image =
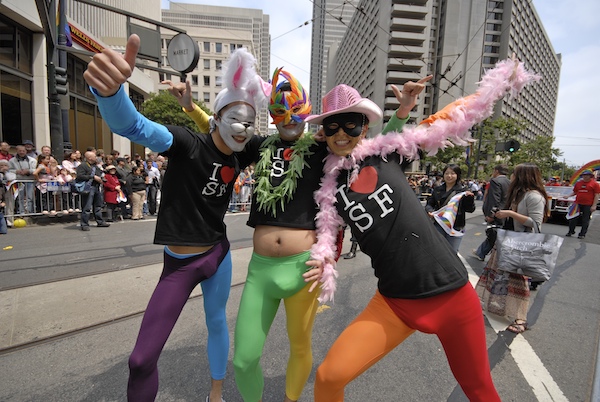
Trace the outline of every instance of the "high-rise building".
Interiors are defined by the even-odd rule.
[[[170,2],[170,9],[162,9],[162,21],[167,24],[175,26],[186,30],[188,35],[198,42],[200,50],[200,57],[197,68],[188,73],[188,79],[191,83],[194,94],[194,98],[204,102],[210,110],[218,92],[222,89],[222,75],[221,68],[231,52],[240,47],[245,47],[255,56],[258,65],[257,70],[261,77],[267,82],[270,78],[270,49],[269,16],[257,9],[241,8]],[[257,129],[260,134],[266,135],[268,131],[268,110],[257,111]],[[178,74],[174,73],[171,77],[162,74],[161,78],[177,80]],[[163,65],[168,67],[166,56],[166,50],[163,50]],[[163,36],[163,41],[167,41],[171,36]]]
[[[327,73],[331,69],[330,57],[343,37],[357,7],[352,3],[357,3],[357,1],[331,0],[315,0],[313,8],[313,18],[311,60],[310,89],[309,95],[311,100],[313,113],[320,113],[322,97],[336,84],[332,82],[328,86],[327,77],[336,75]]]
[[[356,87],[362,95],[373,100],[384,110],[384,121],[387,121],[398,105],[389,85],[394,84],[401,85],[410,80],[416,80],[430,74],[434,76],[416,110],[412,114],[412,119],[418,121],[458,98],[473,93],[485,69],[491,68],[497,61],[510,57],[513,53],[531,70],[542,76],[540,83],[527,87],[517,101],[506,99],[497,104],[495,116],[522,118],[530,124],[521,139],[531,139],[538,135],[552,135],[556,109],[560,69],[560,55],[555,53],[532,3],[526,0],[506,0],[482,2],[478,0],[361,0],[346,33],[340,43],[334,60],[328,63],[336,77],[327,76],[336,83],[345,83]]]

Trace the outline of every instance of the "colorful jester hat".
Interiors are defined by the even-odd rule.
[[[291,74],[285,71],[281,67],[274,70],[271,84],[272,88],[269,106],[269,111],[275,125],[280,123],[287,124],[292,120],[297,123],[302,123],[306,117],[310,114],[312,108],[308,94],[304,89],[300,82]],[[286,80],[279,83],[279,76],[281,76]]]

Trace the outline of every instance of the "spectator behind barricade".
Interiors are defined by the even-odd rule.
[[[121,215],[123,219],[131,219],[131,214],[127,210],[127,205],[130,201],[131,195],[130,191],[127,186],[127,180],[131,173],[131,166],[128,164],[126,158],[117,157],[116,173],[120,183],[122,191],[126,199],[124,202],[120,202],[119,205],[121,209]]]
[[[76,152],[79,152],[77,151],[73,151],[69,150],[64,153],[64,158],[62,162],[61,161],[61,166],[66,169],[69,174],[71,174],[74,178],[76,175],[76,169],[80,162],[77,158],[77,156]]]
[[[2,172],[0,176],[1,185],[6,189],[5,202],[4,212],[7,224],[8,227],[12,227],[14,218],[15,197],[14,194],[18,191],[17,186],[15,182],[16,178],[16,174],[10,171],[10,162],[6,160],[0,160],[0,171]]]
[[[243,185],[245,175],[242,170],[238,175],[235,181],[233,190],[231,194],[229,206],[228,211],[231,212],[241,211],[241,192]]]
[[[9,151],[10,151],[10,146],[7,142],[3,141],[1,142],[0,143],[0,160],[4,160],[8,161],[14,157]]]
[[[8,221],[5,217],[7,203],[6,202],[7,198],[12,197],[7,190],[7,184],[9,181],[6,175],[9,174],[9,165],[8,160],[0,159],[0,234],[7,234]],[[14,208],[14,202],[13,205]],[[12,221],[11,224],[12,227]]]
[[[62,213],[67,214],[75,211],[74,210],[70,189],[70,183],[73,179],[73,177],[65,167],[59,164],[58,169],[58,175],[56,176],[56,180],[60,188],[59,193],[60,205],[62,209]],[[57,203],[57,209],[59,208]]]
[[[152,159],[147,159],[146,164],[145,170],[146,174],[146,181],[148,212],[151,215],[155,215],[157,211],[157,194],[160,187],[160,172]]]
[[[37,159],[37,166],[33,173],[36,181],[36,195],[37,203],[40,208],[39,210],[44,214],[56,215],[53,198],[48,191],[48,182],[50,182],[54,179],[51,173],[50,162],[52,156],[40,154]]]
[[[241,203],[242,211],[246,212],[246,208],[250,203],[252,194],[252,190],[255,180],[251,170],[247,167],[244,171],[244,177],[242,186],[240,199]]]
[[[105,157],[105,153],[103,149],[97,149],[95,150],[96,156],[96,164],[101,167],[103,168],[105,165],[105,160],[104,162]]]
[[[34,159],[37,159],[37,157],[40,153],[35,149],[34,143],[30,140],[26,140],[22,142],[26,149],[26,154],[30,157]]]
[[[104,158],[104,160],[103,169],[106,170],[106,167],[110,165],[116,165],[117,162],[114,159],[112,155],[106,155]]]
[[[24,145],[19,145],[16,147],[17,155],[9,161],[10,171],[16,175],[16,180],[23,181],[25,182],[18,187],[19,197],[18,195],[19,214],[32,213],[34,212],[33,204],[34,190],[34,179],[33,172],[37,166],[37,160],[28,156],[27,151]]]
[[[110,154],[115,162],[116,162],[117,158],[121,157],[120,156],[120,152],[117,150],[113,149]]]
[[[113,165],[107,165],[103,183],[104,189],[104,200],[106,204],[107,208],[107,222],[112,222],[116,217],[115,211],[119,204],[120,203],[118,199],[121,193],[122,195],[121,186],[117,173],[116,167]]]
[[[145,178],[143,174],[143,169],[140,165],[133,168],[132,173],[128,178],[128,182],[127,185],[131,192],[131,198],[132,220],[136,220],[143,219],[143,205],[145,200],[146,194],[146,182]]]
[[[103,182],[102,177],[102,172],[97,165],[96,153],[88,150],[85,154],[85,162],[81,164],[76,168],[77,172],[76,183],[86,182],[89,183],[89,193],[81,193],[81,202],[82,208],[80,224],[82,231],[90,231],[89,219],[93,209],[94,216],[98,227],[108,227],[111,225],[105,222],[102,215],[102,210],[103,200],[101,192],[101,187]]]
[[[41,147],[40,154],[46,156],[52,156],[52,151],[50,146],[46,145],[45,145]]]

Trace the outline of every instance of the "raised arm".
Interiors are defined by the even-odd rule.
[[[400,106],[392,116],[382,131],[383,134],[393,131],[400,132],[405,124],[408,120],[410,111],[414,108],[418,100],[418,95],[425,89],[425,85],[433,76],[429,75],[416,82],[408,81],[410,82],[405,83],[401,91],[396,85],[390,85],[396,98],[400,104]]]
[[[145,146],[156,152],[163,152],[170,148],[173,141],[173,137],[166,127],[151,121],[140,114],[135,108],[122,86],[132,74],[135,65],[135,61],[140,45],[140,38],[134,34],[129,37],[124,55],[109,49],[105,49],[100,53],[95,55],[84,73],[84,78],[90,87],[98,102],[100,112],[112,131],[137,143]]]
[[[165,80],[160,83],[169,85],[167,91],[177,99],[182,109],[196,124],[200,133],[208,134],[210,130],[209,115],[203,111],[200,107],[193,102],[192,96],[191,85],[189,81],[182,83],[178,83],[176,84],[169,80]]]

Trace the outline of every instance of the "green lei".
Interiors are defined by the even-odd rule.
[[[281,183],[275,188],[271,183],[270,177],[272,166],[272,158],[276,151],[275,143],[280,142],[280,134],[275,134],[268,137],[261,146],[260,157],[255,169],[257,180],[257,184],[254,190],[256,194],[256,199],[258,203],[258,210],[266,213],[270,212],[272,216],[276,215],[277,202],[279,202],[283,212],[286,203],[292,199],[297,187],[298,178],[302,176],[302,171],[305,166],[310,167],[306,161],[306,157],[314,153],[308,150],[312,146],[316,144],[312,134],[306,134],[297,140],[290,148],[292,152],[285,177]]]

